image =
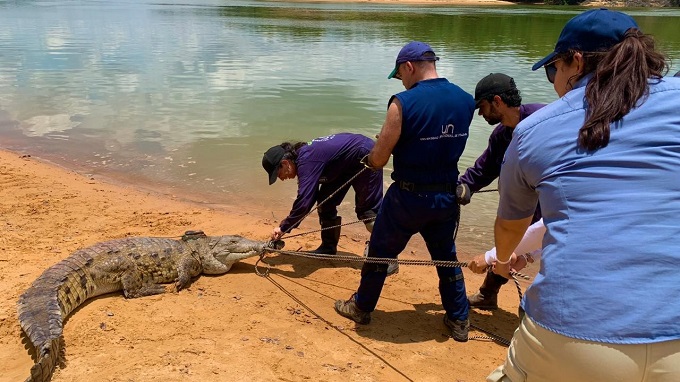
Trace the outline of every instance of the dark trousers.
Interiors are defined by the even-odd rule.
[[[401,253],[414,233],[420,233],[426,244],[432,260],[457,261],[455,244],[453,238],[458,218],[459,210],[455,195],[447,193],[416,193],[400,189],[396,184],[392,184],[388,190],[378,213],[370,240],[369,256],[373,257],[394,259]],[[469,308],[462,271],[460,267],[436,267],[439,280],[439,289],[443,306],[450,319],[467,320]],[[364,263],[361,274],[361,280],[356,297],[356,302],[359,309],[370,312],[375,309],[386,278],[387,265],[372,263]]]
[[[355,211],[358,219],[364,219],[376,216],[381,204],[383,197],[383,172],[366,169],[350,183],[355,192]],[[322,202],[332,194],[337,191],[335,195],[321,205],[317,210],[321,221],[326,220],[333,220],[338,214],[337,208],[341,203],[349,190],[350,186],[341,187],[360,171],[365,167],[359,164],[356,168],[349,169],[335,180],[320,185],[317,197],[317,202]],[[359,163],[359,157],[356,162]]]

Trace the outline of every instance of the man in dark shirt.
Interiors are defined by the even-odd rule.
[[[469,167],[459,179],[458,200],[461,205],[469,204],[471,195],[493,182],[499,176],[504,155],[511,141],[513,131],[519,122],[544,106],[544,104],[530,104],[522,105],[520,93],[515,84],[513,78],[501,73],[492,73],[480,80],[476,86],[475,93],[476,106],[479,110],[478,115],[482,116],[490,125],[498,124],[489,137],[489,142],[488,146],[475,162],[473,166]],[[489,271],[479,292],[469,297],[470,306],[474,308],[493,310],[497,308],[497,295],[501,287],[509,280]],[[540,219],[540,209],[538,205],[532,223]]]

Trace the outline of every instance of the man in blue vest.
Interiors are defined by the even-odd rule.
[[[454,238],[459,212],[456,194],[458,174],[457,163],[464,149],[475,108],[473,97],[446,79],[438,77],[435,62],[439,59],[428,44],[415,41],[405,45],[398,54],[394,69],[388,77],[400,79],[407,90],[392,96],[389,101],[386,119],[374,147],[364,159],[365,166],[379,171],[393,154],[393,182],[387,191],[377,216],[370,241],[369,256],[395,260],[414,234],[421,233],[433,260],[457,261]],[[468,315],[469,309],[462,272],[459,267],[440,267],[436,268],[439,278],[439,290],[445,312],[444,321],[455,341],[467,342],[469,323]],[[336,300],[335,310],[341,315],[361,324],[368,324],[376,306],[387,275],[387,263],[364,263],[359,287],[349,300]]]

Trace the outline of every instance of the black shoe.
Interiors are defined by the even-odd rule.
[[[322,243],[317,249],[311,252],[316,254],[337,255],[337,246],[340,238],[342,218],[339,216],[329,220],[320,220],[320,222],[322,229],[320,234]]]
[[[353,294],[349,300],[337,300],[334,307],[337,313],[344,317],[348,318],[360,324],[365,325],[370,323],[371,319],[370,312],[365,312],[359,309],[356,305],[355,298],[356,294]]]
[[[456,341],[461,342],[468,342],[469,320],[470,319],[462,320],[451,321],[445,313],[444,318],[444,324],[449,328],[451,333],[451,337]]]
[[[475,294],[469,297],[468,298],[469,304],[471,308],[475,308],[485,310],[494,310],[498,309],[497,300],[497,294],[484,294],[480,291]]]
[[[336,255],[337,253],[337,246],[322,244],[315,250],[311,251],[311,253],[317,254]]]

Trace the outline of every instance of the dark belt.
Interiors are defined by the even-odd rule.
[[[398,185],[400,189],[405,190],[412,192],[440,192],[455,193],[456,188],[458,184],[452,183],[430,184],[419,184],[410,182],[402,181],[397,181]]]

